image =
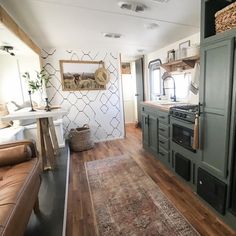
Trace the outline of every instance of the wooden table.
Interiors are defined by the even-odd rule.
[[[57,155],[59,147],[57,139],[54,125],[53,121],[53,117],[59,117],[64,115],[68,112],[62,109],[54,109],[50,111],[38,110],[34,112],[16,112],[0,118],[2,121],[21,120],[32,119],[36,119],[37,121],[37,149],[39,153],[39,156],[42,162],[42,166],[44,170],[51,169],[55,168],[55,155]]]

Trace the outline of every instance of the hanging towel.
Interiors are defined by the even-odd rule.
[[[197,95],[199,89],[199,85],[200,69],[200,63],[198,62],[196,63],[195,64],[192,75],[190,87],[190,91],[194,94]]]

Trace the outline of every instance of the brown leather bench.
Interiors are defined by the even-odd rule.
[[[39,159],[38,159],[34,143],[30,141],[25,140],[23,141],[0,145],[0,236],[20,236],[24,234],[28,222],[33,208],[38,212],[38,193],[41,181],[40,177],[41,169]]]

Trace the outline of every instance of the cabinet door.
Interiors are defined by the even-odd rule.
[[[152,152],[157,153],[158,153],[158,120],[157,116],[151,115],[150,114],[148,118],[149,134],[149,148],[150,148]]]
[[[144,147],[148,147],[149,145],[149,135],[148,120],[148,114],[144,113],[142,113],[142,137],[143,145]]]
[[[234,39],[232,38],[206,46],[201,49],[201,68],[200,91],[200,102],[202,103],[201,126],[201,137],[202,159],[202,165],[210,171],[211,173],[216,175],[221,178],[226,178],[227,172],[227,166],[229,142],[229,125],[230,111],[232,88],[232,79]]]

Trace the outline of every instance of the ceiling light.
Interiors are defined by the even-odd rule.
[[[122,35],[117,33],[103,33],[103,36],[109,38],[115,38],[116,39],[121,38]]]
[[[146,29],[152,30],[157,28],[160,26],[156,23],[148,23],[150,24],[146,24],[144,25]]]
[[[137,12],[141,12],[146,11],[144,10],[148,7],[145,4],[132,1],[119,1],[118,4],[121,9]]]
[[[14,49],[13,48],[12,46],[0,46],[0,50],[4,51],[8,53],[12,56],[14,56],[16,55],[12,52],[10,52]]]
[[[150,0],[157,3],[166,3],[170,1],[171,0]]]
[[[138,49],[137,52],[142,53],[144,52],[144,49]]]

